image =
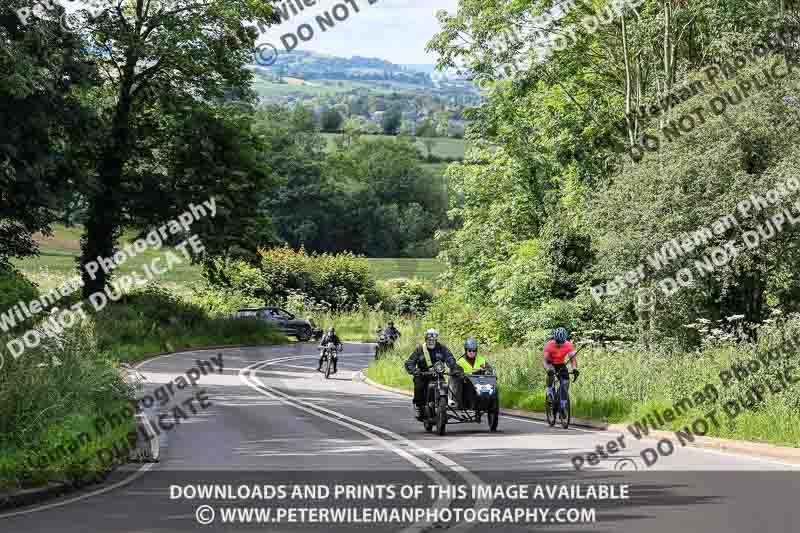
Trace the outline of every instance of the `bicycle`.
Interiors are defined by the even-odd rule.
[[[557,387],[555,386],[552,398],[546,398],[545,405],[546,416],[548,424],[552,427],[556,424],[556,414],[564,429],[568,429],[571,419],[571,409],[568,388],[569,376],[575,372],[564,371],[559,372]],[[559,406],[556,412],[554,406]],[[566,398],[562,397],[562,390]],[[566,380],[566,387],[564,382]]]
[[[553,397],[545,399],[545,413],[548,424],[552,427],[557,423],[556,414],[563,428],[568,429],[571,419],[571,408],[569,394],[569,379],[570,375],[574,376],[574,372],[566,371],[566,365],[575,358],[582,347],[575,351],[574,355],[564,362],[565,365],[559,373],[557,387],[554,386]],[[554,405],[559,407],[556,412],[554,409]],[[562,389],[564,394],[567,398],[562,398]],[[566,378],[566,387],[564,382]]]

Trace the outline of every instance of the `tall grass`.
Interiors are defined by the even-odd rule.
[[[402,332],[401,343],[406,341],[407,331],[410,335],[419,330],[419,319],[404,317],[396,317],[389,313],[374,309],[362,308],[362,310],[348,312],[336,313],[329,311],[313,311],[307,314],[316,325],[324,330],[331,326],[335,327],[337,335],[343,340],[363,342],[375,342],[377,337],[377,330],[386,326],[388,320],[393,320],[396,327]]]
[[[97,473],[109,467],[108,461],[96,455],[93,449],[79,449],[65,454],[56,451],[66,438],[90,431],[93,419],[102,413],[121,408],[134,393],[124,382],[114,367],[114,362],[109,355],[98,350],[93,324],[84,323],[67,332],[60,342],[46,341],[39,347],[27,350],[16,359],[6,352],[4,365],[0,373],[0,487],[22,487],[54,480],[71,481],[91,473]],[[95,440],[94,446],[107,447],[135,428],[131,418],[129,426],[122,425]],[[53,460],[40,460],[53,455]]]

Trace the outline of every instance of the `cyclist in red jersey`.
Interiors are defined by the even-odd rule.
[[[573,371],[574,380],[577,380],[579,373],[577,366],[577,361],[575,357],[575,349],[571,342],[567,341],[568,335],[567,329],[560,327],[553,332],[553,339],[549,340],[545,345],[543,353],[543,365],[547,372],[546,393],[548,398],[552,397],[552,390],[554,379],[557,372],[560,377],[565,376],[568,384],[569,375],[566,366],[566,360],[572,356],[571,363]]]

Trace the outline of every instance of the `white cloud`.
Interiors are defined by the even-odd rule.
[[[345,57],[356,55],[382,58],[397,63],[434,63],[437,56],[425,52],[425,45],[439,29],[435,14],[440,8],[455,13],[458,0],[427,0],[423,7],[420,0],[379,0],[371,6],[367,0],[320,0],[316,6],[308,8],[280,25],[270,28],[259,38],[259,42],[271,42],[281,51],[286,49],[286,43],[291,47],[295,39],[285,36],[283,45],[280,38],[290,33],[297,33],[298,25],[307,24],[313,29],[313,36],[305,42],[300,40],[296,48]],[[329,13],[335,25],[322,30],[317,17],[326,17]],[[353,3],[360,9],[357,13],[352,7]]]

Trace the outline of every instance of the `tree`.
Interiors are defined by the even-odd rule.
[[[427,137],[422,137],[422,141],[426,148],[427,154],[428,159],[431,160],[433,155],[433,150],[437,143],[437,141],[435,138]]]
[[[400,127],[402,119],[401,113],[397,110],[392,110],[385,112],[382,121],[382,129],[385,135],[396,135]]]
[[[437,137],[436,129],[432,122],[429,118],[424,119],[417,129],[418,137]]]
[[[73,199],[78,184],[84,181],[87,169],[77,162],[70,162],[66,156],[67,151],[79,151],[94,139],[91,110],[84,106],[79,96],[92,82],[96,74],[77,36],[63,30],[57,21],[44,17],[28,17],[25,27],[13,10],[25,7],[22,2],[14,1],[0,6],[0,124],[0,218],[0,270],[7,269],[11,258],[20,258],[36,254],[39,249],[32,237],[36,232],[49,233],[51,224],[61,218]]]
[[[91,48],[103,51],[92,58],[100,73],[98,92],[104,95],[102,113],[102,143],[98,146],[95,181],[85,191],[88,206],[82,243],[81,266],[100,257],[113,257],[117,240],[133,209],[126,190],[137,187],[138,168],[142,160],[152,169],[158,152],[151,142],[154,131],[170,129],[164,124],[182,115],[186,106],[207,105],[209,109],[226,98],[248,100],[254,97],[251,87],[252,75],[245,67],[251,60],[255,32],[243,26],[243,21],[267,24],[278,21],[267,4],[240,0],[213,1],[197,3],[192,0],[174,0],[153,5],[145,0],[134,0],[126,10],[121,4],[93,19],[83,10],[83,36]],[[108,283],[108,275],[102,270],[93,277],[84,271],[84,297],[101,290]],[[150,200],[159,201],[154,195]]]
[[[332,133],[337,132],[340,130],[343,120],[342,115],[334,109],[326,108],[322,112],[320,122],[322,131]]]
[[[353,116],[346,120],[343,127],[343,143],[345,146],[349,146],[356,142],[364,132],[366,126],[366,122],[361,116]]]

